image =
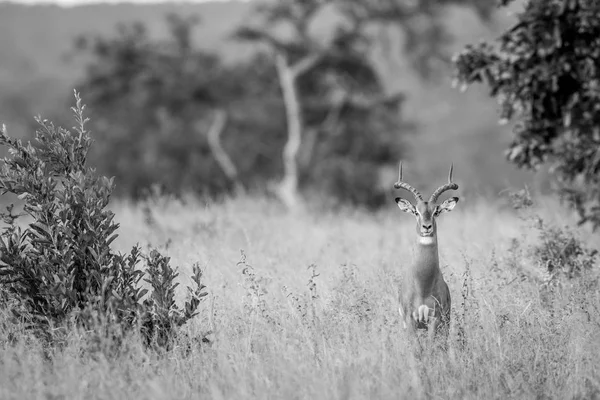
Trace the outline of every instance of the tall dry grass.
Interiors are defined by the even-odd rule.
[[[146,352],[133,337],[123,351],[109,357],[93,350],[85,333],[72,332],[63,346],[49,351],[10,322],[6,312],[0,320],[0,399],[78,399],[176,399],[199,398],[230,399],[387,399],[458,398],[462,399],[529,398],[586,399],[600,397],[600,295],[596,271],[558,286],[543,287],[543,275],[528,250],[539,242],[539,232],[507,206],[476,199],[462,199],[455,211],[439,218],[440,262],[453,297],[453,319],[449,352],[411,347],[399,324],[397,297],[401,270],[410,263],[415,221],[391,207],[375,215],[359,210],[289,214],[270,201],[253,197],[234,199],[208,206],[192,200],[182,203],[158,198],[144,206],[122,203],[113,207],[122,226],[117,245],[125,251],[137,242],[162,248],[180,268],[182,283],[190,274],[189,265],[198,260],[205,268],[209,296],[196,320],[185,328],[191,338],[209,332],[211,343],[198,346],[183,338],[175,350],[167,353]],[[551,225],[573,224],[572,218],[550,199],[539,199],[536,211]],[[579,232],[590,246],[598,243],[598,236]]]

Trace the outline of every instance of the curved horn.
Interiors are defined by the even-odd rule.
[[[436,202],[439,196],[444,192],[448,190],[456,190],[460,187],[457,184],[452,182],[453,164],[451,164],[451,165],[448,178],[448,183],[440,187],[436,190],[434,192],[431,196],[429,200],[430,204]]]
[[[399,167],[399,177],[398,182],[395,183],[394,186],[395,189],[404,189],[412,193],[416,200],[419,201],[423,201],[423,198],[421,194],[414,188],[407,183],[403,182],[402,181],[402,162],[400,162]]]

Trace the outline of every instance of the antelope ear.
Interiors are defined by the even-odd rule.
[[[458,197],[451,197],[446,200],[440,205],[437,206],[434,212],[434,216],[438,217],[437,216],[445,212],[448,212],[453,210],[457,203],[459,199]]]
[[[410,213],[414,215],[416,215],[416,210],[414,206],[408,201],[402,198],[398,197],[395,200],[400,210],[404,212]]]

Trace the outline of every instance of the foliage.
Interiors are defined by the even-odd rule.
[[[355,14],[357,6],[336,4],[332,2],[292,0],[272,3],[259,3],[252,18],[235,32],[235,37],[241,40],[261,43],[273,54],[286,110],[288,140],[281,156],[286,159],[283,182],[288,181],[294,187],[299,179],[323,192],[329,192],[342,201],[377,206],[382,202],[384,192],[377,185],[377,174],[380,166],[396,162],[402,152],[401,137],[410,127],[402,123],[399,111],[403,96],[387,92],[369,52],[373,39],[364,27],[375,18],[368,14]],[[310,27],[330,4],[341,18],[329,27],[330,37],[325,40],[318,39]]]
[[[332,0],[346,7],[351,7],[355,9],[357,14],[371,14],[374,19],[385,27],[388,35],[394,32],[399,32],[403,40],[400,40],[400,48],[394,49],[388,42],[386,51],[393,52],[400,52],[401,56],[407,58],[417,73],[423,77],[433,79],[445,75],[449,60],[448,49],[453,39],[447,23],[447,11],[450,6],[457,6],[473,10],[479,18],[485,21],[491,20],[495,6],[494,1],[484,0],[424,0],[413,2],[408,2],[401,0],[387,0],[372,2],[366,2],[359,0]]]
[[[305,180],[318,188],[320,192],[330,192],[345,202],[378,206],[385,201],[387,193],[378,183],[378,174],[381,167],[395,164],[406,152],[403,136],[416,128],[411,121],[404,121],[400,112],[405,97],[403,93],[393,92],[382,78],[373,49],[383,46],[385,58],[398,53],[409,60],[419,76],[430,78],[440,72],[440,66],[445,65],[447,45],[450,41],[441,10],[450,5],[459,5],[475,9],[481,18],[489,18],[494,5],[482,0],[461,0],[408,2],[395,0],[371,2],[351,0],[285,0],[274,2],[258,2],[251,17],[235,32],[238,39],[262,44],[277,61],[280,83],[284,96],[287,111],[289,143],[301,142],[300,161],[299,168]],[[316,27],[323,14],[332,20],[324,34]],[[391,49],[391,43],[397,42],[398,32],[402,39],[400,48]],[[285,80],[288,75],[293,77],[294,85]]]
[[[597,251],[589,248],[568,228],[554,227],[547,227],[540,224],[539,228],[541,242],[540,245],[534,248],[532,256],[541,264],[549,275],[548,279],[551,280],[571,279],[580,276],[594,267],[597,259]]]
[[[518,22],[499,37],[495,42],[469,46],[456,56],[457,81],[464,85],[476,82],[484,82],[489,86],[491,95],[498,99],[502,121],[518,120],[507,156],[509,160],[521,167],[536,168],[547,162],[561,185],[562,192],[579,212],[581,223],[590,222],[596,229],[600,223],[600,67],[600,2],[585,0],[531,0],[526,2],[524,10],[518,14]]]
[[[189,298],[182,309],[175,303],[175,290],[178,285],[175,280],[179,274],[170,266],[170,259],[162,255],[157,250],[152,250],[146,258],[148,278],[144,280],[150,284],[153,290],[149,297],[144,301],[143,305],[147,313],[143,321],[142,333],[148,344],[152,340],[161,347],[167,347],[176,335],[178,328],[197,315],[197,309],[201,300],[207,293],[203,291],[206,287],[202,282],[202,271],[198,265],[194,265],[192,280],[196,288],[187,288]]]
[[[192,17],[187,18],[169,15],[167,20],[170,36],[164,41],[152,39],[145,25],[141,23],[119,25],[115,36],[83,36],[76,45],[80,54],[91,56],[86,75],[78,86],[95,110],[93,126],[98,135],[100,145],[92,155],[102,171],[119,178],[121,193],[139,198],[155,183],[161,185],[165,191],[178,194],[187,189],[201,195],[221,194],[232,189],[232,185],[223,173],[212,152],[207,134],[219,111],[226,111],[227,117],[223,146],[232,156],[243,179],[250,187],[256,175],[267,174],[273,167],[271,149],[263,143],[278,143],[279,128],[283,123],[277,88],[270,82],[274,67],[257,59],[252,64],[226,65],[215,55],[195,48],[191,34],[198,21]]]
[[[176,194],[189,190],[201,195],[217,196],[239,188],[271,187],[271,182],[286,174],[285,150],[287,117],[276,66],[269,52],[254,52],[252,57],[236,64],[225,64],[214,54],[197,48],[192,38],[198,23],[198,18],[169,15],[167,19],[168,37],[164,40],[153,39],[144,23],[121,24],[113,36],[83,36],[77,43],[78,52],[89,60],[86,74],[78,86],[95,110],[93,129],[98,133],[99,144],[90,155],[103,173],[116,176],[120,183],[118,193],[138,197],[145,195],[149,187],[155,183]],[[328,1],[257,3],[256,12],[238,32],[238,36],[254,41],[265,39],[264,32],[285,32],[292,26],[293,36],[273,36],[275,48],[284,48],[289,63],[317,60],[297,81],[304,124],[301,147],[297,156],[299,187],[334,196],[339,201],[376,207],[384,202],[386,191],[379,185],[381,168],[396,163],[405,149],[403,136],[415,128],[399,114],[404,98],[401,93],[391,93],[378,72],[372,51],[380,36],[372,34],[392,25],[406,33],[405,51],[414,62],[415,70],[430,76],[434,65],[439,65],[445,56],[444,38],[448,38],[439,9],[451,4],[473,7],[486,18],[492,6],[477,0],[410,5],[397,1],[373,3]],[[225,119],[220,137],[222,152],[230,157],[229,174],[211,142],[211,130],[219,114]],[[334,6],[336,15],[325,36],[312,31],[312,19]]]
[[[38,334],[48,339],[57,339],[56,333],[71,323],[91,331],[99,321],[120,327],[122,334],[130,333],[139,326],[155,326],[153,330],[142,330],[142,335],[148,342],[156,336],[172,338],[175,329],[194,316],[200,300],[204,296],[200,270],[195,266],[194,275],[195,290],[190,289],[191,298],[186,303],[182,312],[173,301],[176,274],[166,258],[154,251],[146,259],[151,295],[144,299],[148,291],[139,285],[145,273],[137,267],[143,257],[137,246],[128,254],[117,254],[111,248],[119,225],[114,220],[114,214],[106,209],[114,186],[113,179],[97,176],[92,168],[86,166],[86,159],[92,142],[83,113],[84,107],[76,93],[76,106],[72,108],[77,124],[74,132],[55,126],[52,122],[38,118],[39,128],[36,132],[34,143],[25,144],[8,136],[4,129],[0,136],[0,144],[8,147],[9,156],[2,160],[0,172],[0,193],[16,195],[23,201],[23,213],[14,214],[12,204],[2,216],[5,226],[0,235],[0,288],[10,296],[14,304],[13,313],[16,318],[23,321]],[[165,347],[170,342],[163,339],[159,344]],[[28,223],[17,224],[26,215]]]
[[[525,258],[530,260],[538,269],[531,274],[535,281],[541,282],[545,287],[560,285],[572,279],[584,277],[577,282],[581,283],[589,278],[589,272],[597,268],[598,253],[597,249],[590,248],[572,229],[567,226],[562,227],[549,223],[537,212],[533,208],[534,203],[528,191],[522,190],[509,193],[509,197],[512,207],[517,210],[521,218],[529,224],[529,228],[535,231],[538,237],[536,243],[523,250],[518,240],[514,241],[509,252],[513,265],[520,269],[519,263]],[[528,278],[527,272],[523,271],[524,276]]]
[[[165,41],[152,40],[144,24],[120,25],[114,37],[90,36],[80,38],[77,47],[82,55],[91,55],[86,75],[79,85],[95,111],[93,128],[98,133],[99,145],[91,155],[102,171],[119,179],[122,194],[140,197],[156,182],[167,192],[178,193],[189,190],[202,195],[219,195],[233,189],[233,185],[223,173],[210,146],[208,135],[217,112],[224,111],[226,118],[221,145],[229,155],[246,187],[261,187],[280,174],[282,167],[281,150],[284,146],[286,117],[274,63],[270,56],[259,51],[247,61],[232,65],[222,63],[216,55],[195,48],[191,37],[198,20],[171,15],[166,18],[171,36]],[[358,89],[383,90],[382,84],[355,44],[338,42],[339,56],[326,59],[313,74],[304,77],[301,83],[308,126],[312,140],[307,141],[298,158],[301,165],[300,179],[303,186],[312,186],[345,201],[375,205],[381,204],[383,193],[374,186],[379,166],[396,160],[400,149],[398,131],[408,125],[398,125],[397,109],[386,103],[378,104],[374,110],[336,101],[340,86],[331,79],[344,76]],[[348,174],[342,170],[349,167],[353,170]],[[363,189],[357,194],[356,185]]]
[[[308,146],[313,146],[312,164],[305,163],[304,177],[313,186],[345,203],[375,207],[385,204],[389,192],[378,185],[378,173],[382,166],[393,165],[406,154],[405,136],[416,131],[414,122],[404,120],[401,110],[406,97],[401,93],[389,93],[377,70],[374,62],[367,54],[363,43],[368,37],[347,32],[333,39],[331,53],[323,58],[321,62],[299,80],[300,94],[307,125]]]
[[[401,0],[384,0],[367,2],[360,0],[284,0],[276,2],[259,2],[254,11],[260,18],[262,24],[256,24],[262,29],[246,29],[252,25],[242,26],[240,31],[248,40],[267,40],[271,43],[294,52],[297,58],[306,53],[306,39],[313,49],[322,49],[321,39],[311,33],[311,22],[325,12],[337,15],[332,24],[332,42],[338,45],[359,44],[364,52],[372,49],[374,39],[382,40],[387,52],[399,52],[409,60],[417,73],[425,77],[432,77],[440,72],[440,67],[448,62],[447,46],[452,40],[445,18],[447,7],[456,6],[472,9],[482,19],[489,21],[495,8],[495,3],[487,0],[424,0],[416,2],[408,2]],[[278,28],[284,27],[303,32],[299,35],[286,35],[286,40],[265,34],[268,28]],[[399,32],[402,37],[399,48],[392,48],[393,34]]]

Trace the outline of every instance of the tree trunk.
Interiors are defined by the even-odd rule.
[[[318,139],[319,135],[319,128],[305,128],[304,139],[300,150],[298,156],[298,163],[300,170],[310,168]]]
[[[217,163],[223,172],[232,183],[236,192],[239,193],[243,192],[243,186],[240,181],[238,171],[235,165],[223,147],[221,141],[221,135],[225,128],[227,121],[227,114],[223,109],[219,109],[214,112],[214,119],[207,134],[207,139],[209,147]]]
[[[287,122],[287,131],[288,137],[282,153],[284,174],[282,179],[277,186],[276,192],[281,201],[290,209],[297,209],[301,204],[298,185],[299,185],[297,158],[301,143],[303,127],[303,121],[297,88],[297,75],[285,56],[278,53],[276,56],[276,64],[283,95],[286,112]]]

